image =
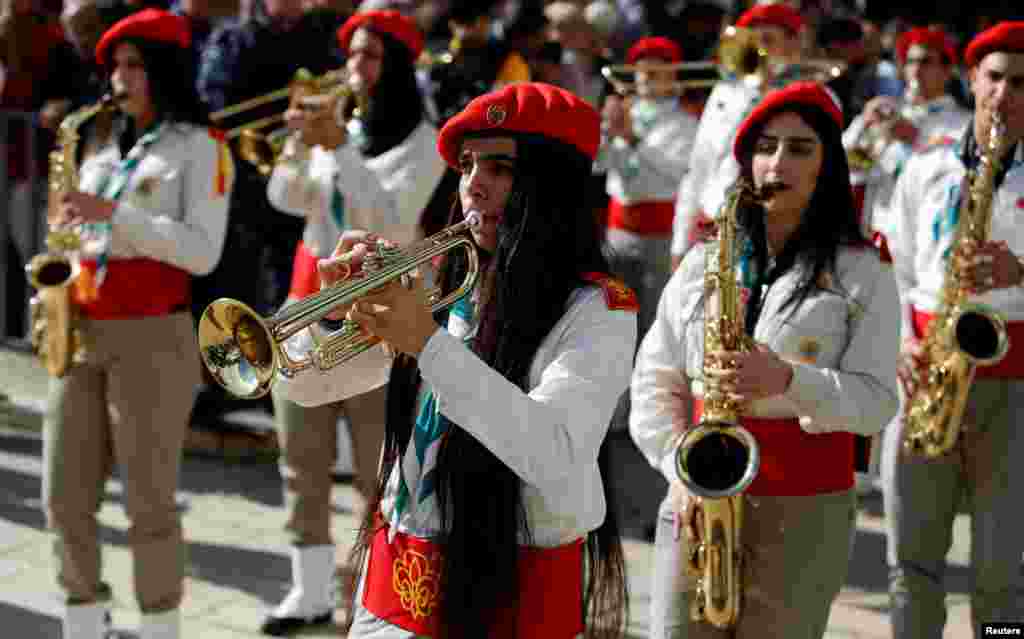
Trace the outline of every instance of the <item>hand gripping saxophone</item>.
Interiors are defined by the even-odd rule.
[[[742,582],[741,536],[743,515],[743,492],[755,478],[759,467],[759,446],[751,433],[738,424],[742,406],[735,397],[723,391],[715,381],[725,369],[708,354],[724,351],[748,352],[754,349],[753,339],[745,333],[736,274],[738,251],[736,232],[737,209],[741,201],[760,197],[749,183],[741,179],[731,188],[717,221],[717,241],[711,242],[705,259],[704,288],[705,305],[704,344],[704,393],[702,414],[698,425],[686,433],[676,453],[676,468],[679,478],[698,501],[696,507],[687,510],[693,519],[685,523],[698,537],[692,548],[689,569],[697,581],[690,611],[692,621],[705,621],[719,628],[733,627],[741,612]]]
[[[80,337],[73,327],[74,315],[69,289],[77,276],[77,265],[69,255],[80,248],[80,239],[76,229],[53,229],[46,238],[48,252],[36,255],[25,266],[27,279],[39,291],[30,301],[31,315],[30,339],[48,373],[57,378],[63,377],[72,362],[81,360],[83,355]],[[53,207],[61,195],[78,188],[77,152],[81,127],[101,112],[113,108],[111,99],[108,94],[99,101],[69,114],[62,120],[57,133],[58,148],[49,154],[49,207]]]
[[[990,234],[995,177],[1000,169],[1000,159],[1005,147],[1005,127],[997,113],[992,119],[988,141],[981,154],[979,168],[968,176],[969,189],[964,197],[949,254],[938,312],[929,325],[922,344],[930,368],[918,383],[914,394],[906,400],[904,412],[904,446],[909,452],[929,458],[939,457],[953,449],[960,435],[967,399],[977,366],[997,363],[1007,354],[1009,343],[1005,319],[992,309],[969,301],[969,284],[962,272],[967,263],[957,255],[963,247],[983,243]]]

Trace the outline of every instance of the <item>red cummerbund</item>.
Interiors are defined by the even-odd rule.
[[[583,632],[583,542],[579,541],[553,548],[521,548],[519,559],[519,601],[517,607],[501,611],[491,639],[533,639],[540,637],[555,639],[572,639]],[[440,550],[430,541],[397,532],[393,542],[388,542],[388,526],[384,525],[374,534],[364,583],[363,606],[376,617],[418,635],[439,638],[438,625]],[[479,561],[486,563],[489,558],[481,557]]]
[[[610,198],[608,209],[607,227],[619,229],[642,235],[672,235],[675,206],[674,200],[641,202],[625,205],[614,198]]]
[[[741,423],[756,439],[760,448],[760,466],[756,477],[744,493],[757,496],[805,496],[849,490],[854,484],[854,434],[847,432],[812,434],[804,431],[796,418],[771,418],[741,417]],[[697,399],[694,406],[695,422],[699,421],[703,402]]]
[[[72,289],[72,299],[87,318],[99,320],[160,316],[187,309],[190,302],[191,278],[189,273],[179,268],[147,258],[113,259],[108,262],[105,280],[97,292],[93,287],[97,268],[95,260],[84,260],[80,262],[81,271]]]
[[[293,264],[293,269],[289,297],[297,299],[302,299],[320,290],[320,281],[317,269],[318,258],[307,249],[301,240],[296,248]]]
[[[1010,321],[1006,323],[1009,342],[1009,350],[1006,356],[999,362],[993,365],[976,366],[975,378],[990,378],[1017,379],[1024,378],[1024,321]],[[915,335],[918,339],[923,338],[934,315],[913,307],[912,312],[912,318]]]

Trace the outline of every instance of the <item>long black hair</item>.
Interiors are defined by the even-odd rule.
[[[814,191],[797,227],[771,265],[768,254],[765,220],[766,213],[762,205],[745,200],[736,213],[742,239],[749,240],[754,278],[745,318],[747,332],[752,333],[760,313],[762,298],[762,285],[771,283],[794,266],[803,267],[803,278],[782,307],[794,309],[820,287],[825,273],[834,273],[839,250],[842,246],[868,246],[862,234],[850,182],[849,169],[838,124],[819,108],[796,104],[787,106],[774,113],[792,112],[817,133],[822,143],[823,153],[822,165]],[[740,150],[741,178],[752,182],[752,157],[755,144],[764,128],[763,124],[746,135],[747,142]]]
[[[364,27],[382,39],[384,47],[380,78],[374,89],[368,116],[363,121],[366,134],[365,141],[360,150],[364,156],[375,157],[402,143],[422,121],[424,116],[424,101],[416,80],[414,63],[409,48],[388,33],[370,25]]]
[[[125,38],[115,43],[110,49],[110,56],[105,71],[107,75],[107,91],[111,92],[110,79],[114,66],[113,54],[117,46],[126,42],[134,44],[138,48],[146,72],[151,100],[159,120],[171,123],[186,123],[202,126],[209,126],[209,115],[198,95],[196,87],[196,73],[194,57],[190,50],[171,44],[139,38]],[[125,117],[117,139],[123,155],[131,148],[140,132],[136,131],[133,119]]]
[[[528,371],[540,344],[563,315],[571,293],[584,284],[582,274],[610,270],[601,249],[601,237],[594,216],[579,206],[578,190],[565,188],[564,184],[583,184],[592,162],[573,147],[533,136],[509,134],[518,141],[517,172],[499,229],[497,246],[482,268],[481,312],[479,330],[473,348],[483,361],[525,391],[529,390]],[[518,599],[519,584],[517,563],[521,538],[531,539],[521,492],[522,480],[469,433],[453,424],[439,453],[437,490],[441,527],[442,567],[441,636],[451,639],[487,638],[499,612]],[[603,444],[598,458],[609,513],[602,525],[588,536],[586,547],[586,587],[583,613],[589,618],[588,636],[618,637],[624,624],[627,598],[621,542],[614,515],[606,450]],[[420,377],[415,359],[401,355],[394,361],[389,384],[384,458],[376,494],[351,560],[359,567],[373,532],[381,495],[395,464],[399,464],[410,438]],[[467,271],[466,257],[459,252],[450,254],[442,264],[438,278],[445,294],[455,289]],[[463,219],[460,205],[455,202],[449,223]],[[487,135],[506,135],[499,131],[489,131]]]

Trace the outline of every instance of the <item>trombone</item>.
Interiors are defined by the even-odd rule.
[[[349,81],[350,75],[345,67],[341,67],[317,76],[304,68],[297,70],[288,86],[225,108],[211,114],[210,119],[217,124],[232,117],[288,98],[290,108],[307,108],[316,104],[337,105],[340,122],[363,117],[368,109],[368,98],[364,93],[351,87]],[[241,157],[257,167],[261,174],[268,176],[279,159],[293,133],[286,128],[279,127],[266,133],[261,132],[269,127],[284,123],[284,107],[279,112],[252,120],[229,129],[225,133],[225,139],[231,140],[238,138],[238,152]]]
[[[344,281],[283,308],[269,318],[262,317],[247,305],[237,300],[224,298],[214,301],[205,310],[198,325],[198,339],[202,361],[217,382],[235,396],[248,399],[258,398],[270,391],[277,373],[291,378],[302,371],[314,368],[323,372],[349,360],[377,344],[380,338],[365,336],[357,324],[344,320],[340,329],[326,335],[320,334],[319,322],[332,312],[395,280],[405,280],[411,272],[438,256],[460,248],[467,250],[468,272],[457,289],[442,299],[438,286],[428,293],[432,313],[448,307],[471,292],[477,281],[479,272],[478,254],[469,232],[480,223],[480,216],[471,212],[466,219],[404,249],[388,248],[381,240],[363,264],[365,276]],[[293,359],[286,350],[285,341],[306,328],[310,329],[313,346],[301,359]]]

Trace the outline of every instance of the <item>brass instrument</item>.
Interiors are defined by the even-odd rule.
[[[83,357],[81,336],[73,326],[75,314],[70,295],[70,287],[78,274],[78,265],[69,255],[81,247],[80,237],[74,229],[52,229],[46,239],[48,252],[36,255],[25,265],[26,277],[39,292],[30,301],[30,340],[48,373],[57,378],[63,377],[70,365]],[[53,215],[54,207],[62,194],[77,189],[79,179],[77,161],[77,152],[80,139],[79,130],[87,122],[102,112],[114,109],[113,99],[108,93],[99,101],[70,113],[62,120],[57,132],[58,148],[49,154],[49,193],[50,221],[54,222]]]
[[[930,365],[927,374],[918,383],[915,394],[906,400],[903,442],[906,451],[929,458],[936,458],[952,450],[960,434],[967,399],[977,366],[998,363],[1006,354],[1010,346],[1005,319],[992,309],[970,301],[962,271],[963,263],[956,253],[964,245],[986,241],[990,234],[995,179],[1006,144],[1005,125],[998,114],[994,113],[987,143],[981,153],[979,170],[969,176],[969,192],[965,194],[948,258],[938,312],[929,324],[922,346]]]
[[[205,309],[198,328],[201,357],[214,378],[228,391],[241,398],[256,398],[269,393],[277,373],[290,377],[310,368],[326,371],[352,358],[377,344],[380,339],[365,336],[357,324],[345,320],[339,330],[321,336],[318,323],[330,313],[395,280],[407,278],[411,272],[438,256],[461,247],[467,251],[469,270],[460,287],[441,300],[437,287],[429,293],[432,312],[448,307],[469,293],[475,285],[479,271],[478,256],[469,232],[481,219],[472,212],[466,219],[404,249],[390,249],[381,240],[362,265],[365,276],[344,281],[283,308],[271,317],[263,318],[242,302],[226,298],[216,300]],[[307,327],[315,345],[302,359],[293,359],[286,351],[284,342]]]
[[[681,63],[652,63],[608,65],[601,68],[601,74],[618,94],[624,96],[633,95],[646,96],[654,94],[667,95],[678,95],[691,88],[712,87],[723,78],[720,66],[711,62]],[[628,76],[633,76],[633,80],[624,79]],[[672,79],[667,79],[671,73]]]
[[[882,120],[872,126],[866,126],[851,145],[847,153],[848,164],[852,170],[867,171],[874,166],[891,141],[889,130],[897,117],[905,114],[895,110],[887,110],[881,113]],[[920,90],[920,83],[913,79],[908,82],[907,93],[904,101],[907,108],[912,108],[914,101]]]
[[[429,70],[435,67],[449,65],[457,59],[462,50],[462,42],[460,38],[456,36],[450,39],[447,50],[438,53],[434,53],[424,49],[416,61],[415,66],[419,69]]]
[[[216,123],[245,112],[287,98],[291,108],[333,108],[340,126],[353,118],[363,118],[368,111],[368,97],[365,92],[353,89],[349,82],[349,72],[344,68],[338,68],[317,76],[305,69],[298,69],[287,87],[236,104],[211,114],[211,120]],[[241,158],[254,165],[262,175],[269,175],[284,153],[289,139],[294,137],[294,133],[283,127],[264,130],[284,122],[284,109],[277,113],[250,121],[227,130],[224,137],[229,140],[238,138],[238,153]]]
[[[737,209],[742,200],[765,197],[746,180],[740,179],[730,190],[717,220],[717,241],[710,243],[705,259],[704,285],[706,309],[704,331],[704,394],[702,414],[698,425],[686,433],[676,453],[676,474],[698,502],[690,511],[694,519],[685,523],[699,534],[697,542],[691,551],[688,569],[695,578],[696,586],[690,609],[691,619],[696,622],[705,621],[719,628],[730,628],[737,622],[741,611],[742,587],[742,554],[743,492],[757,476],[760,460],[759,445],[751,433],[739,424],[742,407],[735,397],[723,392],[715,381],[726,369],[709,357],[710,353],[722,351],[748,352],[754,349],[753,339],[746,333],[740,305],[740,291],[736,280],[737,238]]]

